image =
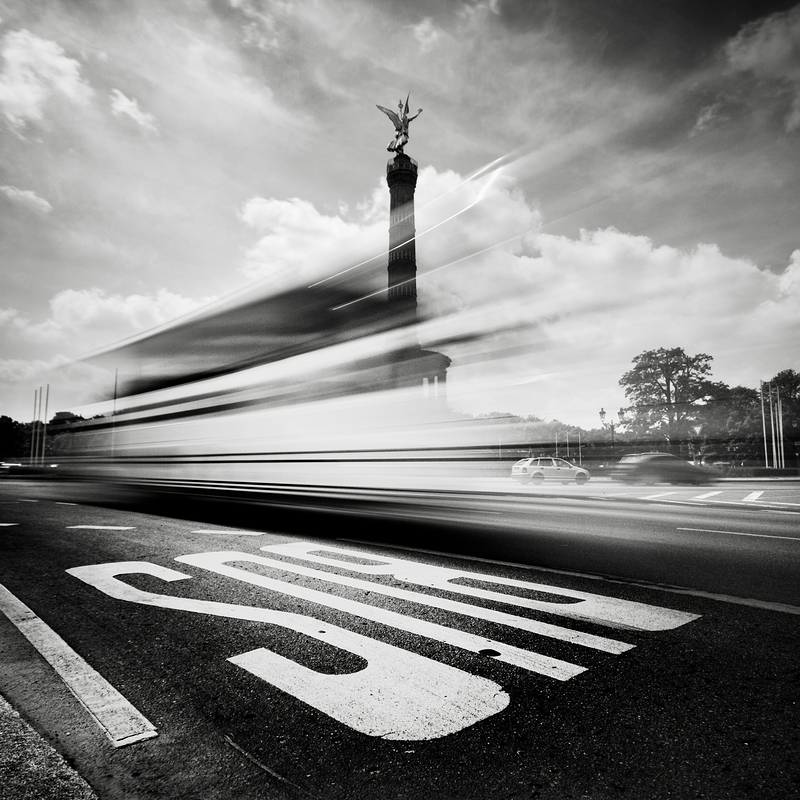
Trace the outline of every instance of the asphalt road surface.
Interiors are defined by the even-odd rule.
[[[191,494],[169,508],[85,504],[77,487],[5,480],[0,485],[0,583],[5,589],[0,626],[0,693],[75,766],[103,800],[138,798],[592,798],[799,798],[798,746],[800,521],[797,485],[762,483],[700,490],[675,487],[525,487],[526,493],[489,486],[481,496],[449,493],[381,498],[328,497],[324,512],[319,497],[270,497],[272,505],[203,505]]]

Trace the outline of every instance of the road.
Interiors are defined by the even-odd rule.
[[[798,749],[800,516],[794,512],[798,484],[723,485],[721,495],[674,487],[526,487],[527,494],[488,485],[482,495],[445,493],[387,498],[329,497],[329,511],[309,510],[320,498],[280,499],[280,506],[186,505],[186,498],[171,515],[81,503],[78,489],[7,480],[0,483],[0,582],[14,600],[30,609],[20,627],[51,632],[89,668],[59,677],[15,624],[0,615],[0,692],[75,765],[103,800],[122,798],[594,798],[800,798]],[[64,686],[66,679],[86,693],[80,702]]]

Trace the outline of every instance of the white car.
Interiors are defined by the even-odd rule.
[[[590,479],[590,473],[582,467],[577,467],[561,458],[541,457],[523,459],[515,463],[512,468],[511,477],[524,484],[530,483],[541,484],[545,481],[559,481],[565,484],[573,481],[577,484],[584,484]]]

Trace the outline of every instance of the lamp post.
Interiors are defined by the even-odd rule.
[[[611,434],[612,459],[615,457],[615,431],[618,426],[624,424],[624,409],[619,409],[618,416],[621,422],[617,423],[610,421],[605,423],[606,413],[603,407],[599,412],[602,427],[610,430]]]
[[[690,441],[691,454],[693,463],[697,463],[697,453],[696,451],[694,437],[692,437]],[[696,437],[699,438],[703,426],[699,424],[691,427],[694,432]]]

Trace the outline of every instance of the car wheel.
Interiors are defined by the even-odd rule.
[[[588,478],[585,474],[577,474],[575,477],[575,483],[579,485],[585,484],[587,482]]]
[[[537,474],[532,477],[532,482],[536,485],[541,485],[544,481],[544,476],[540,474]]]

